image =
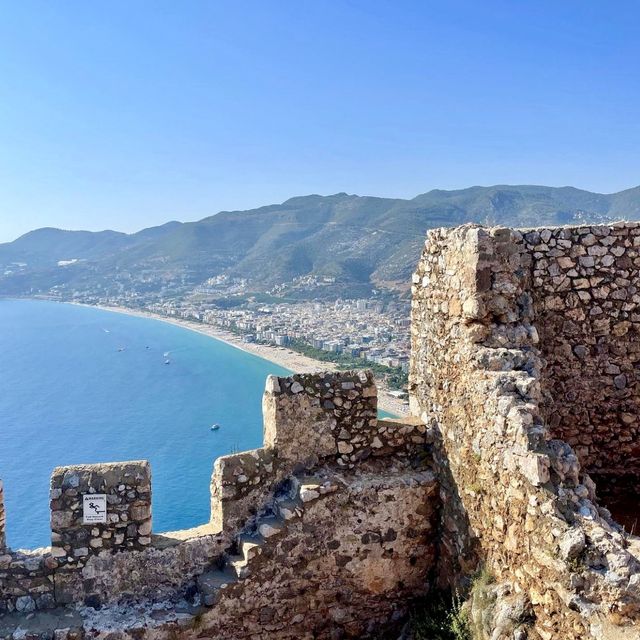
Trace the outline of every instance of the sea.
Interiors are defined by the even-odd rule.
[[[162,321],[56,302],[23,300],[0,300],[0,478],[4,481],[8,544],[13,548],[32,548],[50,545],[48,482],[53,467],[73,464],[148,459],[152,470],[154,532],[160,532],[192,527],[209,521],[209,482],[216,457],[262,446],[261,398],[267,374],[288,375],[288,370],[207,336]],[[217,431],[209,428],[215,423],[221,425]]]

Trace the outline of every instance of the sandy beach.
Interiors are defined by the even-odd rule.
[[[123,307],[96,305],[80,305],[84,306],[93,306],[102,310],[136,316],[154,319],[176,325],[224,342],[236,348],[269,361],[297,373],[309,373],[321,371],[333,371],[338,369],[335,364],[316,360],[286,348],[268,345],[244,342],[241,337],[233,333],[222,330],[214,326],[139,310],[135,310]],[[389,394],[387,389],[382,383],[378,382],[378,400],[379,408],[396,416],[402,416],[408,414],[408,405]]]

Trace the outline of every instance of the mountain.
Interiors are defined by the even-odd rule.
[[[451,191],[433,190],[409,200],[360,196],[341,193],[329,196],[312,195],[292,198],[283,203],[246,211],[225,211],[193,223],[172,222],[135,233],[69,231],[47,228],[27,233],[11,243],[0,244],[0,296],[46,292],[55,287],[62,291],[142,292],[188,290],[214,276],[225,274],[233,278],[247,278],[250,290],[258,292],[311,275],[336,283],[326,290],[340,296],[382,285],[406,284],[420,253],[426,229],[472,222],[519,227],[608,221],[615,219],[640,219],[640,186],[613,194],[598,194],[570,187],[518,186],[499,185]]]

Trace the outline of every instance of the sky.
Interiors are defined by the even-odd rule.
[[[196,220],[223,210],[247,209],[311,193],[328,194],[340,192],[408,198],[430,190],[494,184],[570,185],[603,193],[640,185],[640,40],[637,36],[639,2],[454,0],[228,0],[111,0],[107,2],[0,0],[0,241],[10,241],[26,231],[43,226],[94,230],[110,228],[129,232],[171,220]]]

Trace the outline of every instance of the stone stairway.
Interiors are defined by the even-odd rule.
[[[303,516],[306,504],[338,490],[338,484],[329,478],[292,476],[289,480],[287,489],[274,497],[273,501],[263,514],[258,516],[239,533],[218,564],[202,574],[197,579],[197,586],[202,604],[208,607],[215,605],[223,590],[249,576],[255,563],[262,553],[264,546],[271,540],[284,532],[289,521]]]

